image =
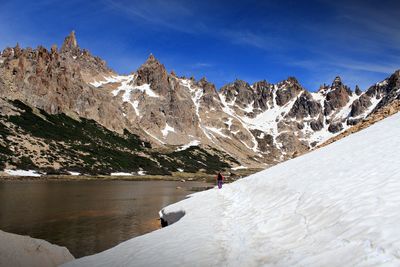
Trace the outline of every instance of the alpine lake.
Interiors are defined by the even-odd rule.
[[[151,180],[139,181],[111,180],[78,180],[74,181],[52,180],[9,180],[0,182],[0,229],[4,231],[22,235],[28,235],[34,238],[43,239],[54,244],[67,247],[72,254],[77,258],[97,253],[108,249],[126,240],[161,228],[158,212],[165,206],[180,201],[196,191],[208,190],[213,184],[202,181],[158,181]]]

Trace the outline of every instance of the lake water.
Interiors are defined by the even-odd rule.
[[[67,247],[75,257],[80,257],[93,254],[107,249],[133,237],[147,233],[160,228],[158,212],[162,208],[185,198],[193,188],[200,188],[210,186],[210,184],[198,182],[152,181],[18,181],[0,182],[0,230],[13,233],[25,235],[46,240],[52,243]]]

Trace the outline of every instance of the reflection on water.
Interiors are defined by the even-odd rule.
[[[159,228],[158,211],[165,206],[183,199],[189,193],[190,188],[195,187],[208,186],[201,182],[189,182],[183,183],[171,181],[65,181],[61,182],[49,181],[17,181],[15,182],[0,182],[0,229],[9,232],[26,235],[46,240],[55,244],[66,246],[75,257],[80,257],[96,253],[114,246],[119,243],[132,237],[144,234]],[[177,190],[177,186],[183,188]]]

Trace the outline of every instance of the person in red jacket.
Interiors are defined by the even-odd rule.
[[[218,172],[217,179],[218,188],[221,189],[222,187],[224,177],[222,176],[221,172]]]

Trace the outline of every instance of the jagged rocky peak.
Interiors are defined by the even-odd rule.
[[[168,73],[167,72],[165,66],[158,61],[153,54],[150,54],[148,58],[144,64],[140,66],[137,72],[137,78],[135,82],[139,86],[146,84],[150,84],[151,88],[157,93],[162,95],[166,95],[168,93],[169,89]]]
[[[4,58],[10,58],[14,56],[14,50],[12,48],[8,47],[6,47],[1,53],[1,57]]]
[[[274,98],[273,91],[274,85],[264,80],[261,81],[255,82],[252,86],[253,89],[255,93],[255,99],[254,108],[259,109],[263,111],[267,109],[269,105],[271,108],[273,104],[273,96]]]
[[[250,88],[250,86],[246,81],[238,79],[236,79],[233,84],[240,90],[241,89],[243,89],[248,90],[246,89]]]
[[[358,85],[356,85],[355,90],[355,94],[358,96],[360,96],[362,92]]]
[[[301,86],[299,82],[298,82],[297,78],[296,78],[292,76],[289,77],[285,80],[286,84],[294,86],[294,85],[302,87]]]
[[[370,97],[366,94],[362,94],[362,95],[352,103],[351,108],[350,117],[356,117],[360,115],[372,104],[370,100]],[[357,92],[356,93],[357,95]]]
[[[166,69],[164,65],[160,63],[160,62],[151,52],[150,54],[144,63],[139,67],[138,71],[141,70],[148,69],[154,71],[159,71],[166,72]]]
[[[315,101],[310,93],[306,91],[304,91],[296,100],[287,116],[290,117],[298,119],[302,119],[307,117],[311,117],[315,118],[316,117],[320,114],[322,113],[322,107],[320,103]]]
[[[255,94],[253,90],[248,83],[242,80],[240,80],[236,79],[235,81],[222,87],[221,90],[221,94],[224,95],[227,102],[230,102],[234,100],[236,104],[242,107],[246,106],[254,101],[254,94]]]
[[[19,47],[19,43],[18,42],[14,48],[14,53],[15,57],[19,57],[22,53],[22,50],[20,46]]]
[[[256,91],[271,90],[272,86],[272,84],[271,84],[265,80],[260,81],[256,82],[251,86],[254,88],[255,92]]]
[[[343,83],[341,78],[339,77],[341,76],[337,76],[333,81],[331,87],[332,91],[335,90],[342,90],[348,94],[348,95],[352,95],[352,91],[351,91],[350,87],[349,87]]]
[[[217,94],[217,91],[215,85],[207,80],[205,77],[203,77],[196,83],[198,87],[203,88],[204,93],[209,94]]]
[[[335,110],[343,107],[349,102],[350,98],[353,94],[351,90],[348,86],[344,85],[340,77],[338,75],[333,81],[331,86],[327,91],[326,98],[324,104],[324,115],[328,115],[330,114]]]
[[[252,90],[249,84],[246,82],[242,80],[236,79],[235,81],[225,85],[221,88],[221,92],[224,93],[232,93],[230,92],[237,94],[241,92],[242,91],[247,91]]]
[[[206,104],[205,105],[208,109],[215,108],[219,107],[221,101],[218,93],[216,88],[214,84],[210,82],[204,77],[199,80],[199,81],[195,83],[197,87],[202,88],[203,92],[203,96],[201,98],[202,103]]]
[[[332,83],[332,87],[339,87],[343,85],[342,81],[340,76],[336,76]]]
[[[56,44],[53,44],[51,47],[51,54],[56,54],[58,49]]]
[[[356,117],[364,113],[366,109],[372,105],[372,101],[376,102],[377,99],[379,102],[371,113],[372,113],[385,106],[389,105],[392,101],[396,99],[400,99],[400,70],[397,70],[389,77],[380,82],[377,83],[369,88],[368,90],[352,103],[350,117]],[[353,120],[352,123],[356,123],[360,120]]]
[[[322,93],[326,92],[329,88],[329,86],[324,83],[322,86],[321,84],[317,92],[321,92]]]
[[[151,52],[145,63],[143,64],[161,64],[155,57]]]
[[[400,100],[400,70],[396,70],[391,76],[373,86],[368,89],[366,93],[371,95],[375,95],[373,96],[378,99],[382,98],[382,99],[375,108],[374,111],[378,110],[387,105],[388,105],[395,100]]]
[[[301,92],[306,90],[303,88],[295,77],[288,77],[287,79],[279,83],[278,84],[278,89],[276,93],[276,103],[280,106],[282,106],[286,104],[291,100],[299,95],[300,91]]]
[[[65,39],[61,48],[61,53],[63,53],[74,52],[79,51],[79,47],[77,41],[75,33],[75,31],[71,31],[71,32]]]
[[[398,89],[400,86],[400,70],[396,70],[389,78],[388,85],[392,87],[394,87]]]
[[[85,49],[81,49],[78,44],[75,33],[75,31],[73,31],[65,38],[60,50],[60,53],[63,64],[71,66],[78,69],[82,76],[85,82],[91,82],[99,78],[115,75],[115,72],[108,67],[106,62],[99,57],[91,55],[89,51]],[[51,54],[57,57],[57,48],[54,44],[51,49]]]

